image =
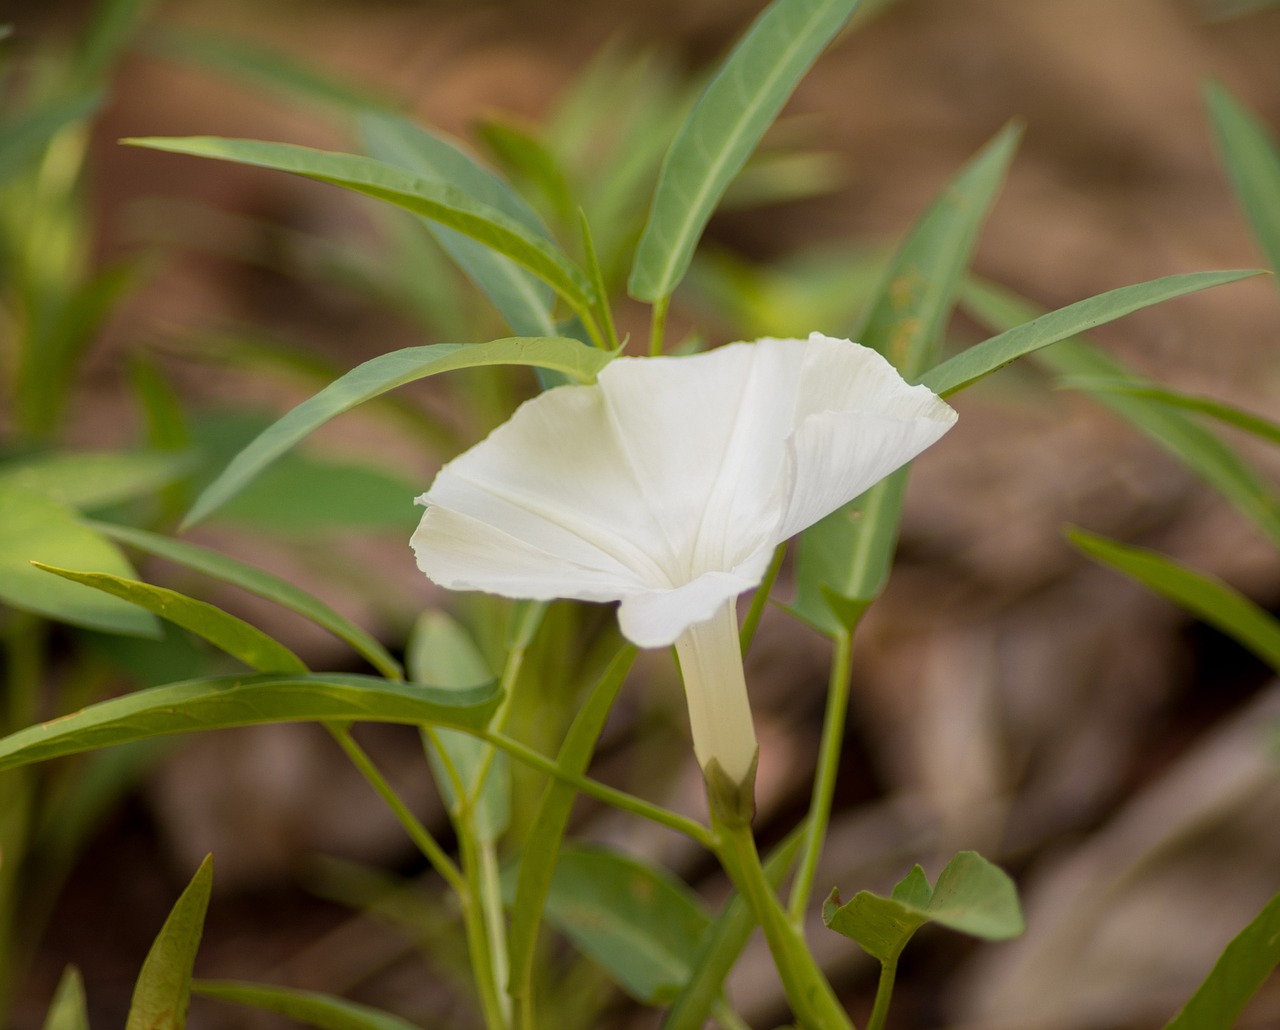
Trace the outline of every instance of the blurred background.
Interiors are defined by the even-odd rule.
[[[932,875],[955,849],[978,848],[1018,879],[1031,929],[1018,942],[977,946],[925,930],[907,954],[890,1023],[898,1028],[1136,1028],[1160,1026],[1186,1000],[1226,943],[1280,887],[1280,690],[1267,666],[1225,636],[1070,548],[1062,533],[1071,524],[1164,552],[1280,611],[1280,550],[1229,503],[1105,405],[1025,362],[957,398],[958,428],[916,463],[895,576],[858,633],[852,723],[821,887],[885,889],[919,860]],[[554,213],[561,189],[526,141],[571,153],[569,185],[590,181],[594,161],[660,148],[691,89],[761,7],[741,0],[247,1],[156,3],[100,77],[106,91],[85,138],[69,235],[80,275],[127,267],[128,281],[87,331],[60,417],[44,436],[68,447],[127,447],[154,436],[155,409],[139,402],[139,381],[154,374],[180,399],[205,480],[255,431],[339,372],[394,347],[505,334],[437,253],[411,248],[370,202],[276,173],[119,146],[122,136],[225,134],[353,150],[352,109],[383,103],[463,140]],[[1011,119],[1025,136],[980,241],[974,271],[1046,309],[1162,274],[1266,266],[1216,150],[1203,87],[1218,80],[1276,134],[1280,129],[1280,6],[1255,0],[884,0],[870,4],[806,79],[712,230],[673,315],[675,330],[709,341],[850,331],[886,252],[959,168]],[[12,1027],[37,1027],[65,963],[81,967],[97,1026],[121,1024],[136,971],[172,900],[206,851],[215,852],[216,886],[197,972],[342,992],[431,1027],[478,1026],[458,966],[458,938],[408,842],[318,728],[284,726],[175,740],[153,756],[91,826],[39,933],[19,942],[29,961],[13,1004]],[[406,546],[419,494],[441,461],[499,421],[534,381],[465,375],[450,387],[416,384],[395,405],[330,426],[271,488],[247,495],[191,537],[300,582],[397,649],[423,606],[447,602],[416,572]],[[1274,418],[1280,415],[1280,296],[1270,276],[1163,303],[1099,330],[1090,340],[1137,373]],[[769,610],[747,667],[762,741],[759,834],[775,841],[803,811],[821,717],[827,653],[823,638],[780,610]],[[696,814],[701,783],[685,752],[679,691],[665,655],[647,655],[624,694],[597,773]],[[89,4],[6,0],[9,111],[86,45]],[[63,686],[89,664],[103,693],[174,678],[196,660],[179,640],[159,658],[120,638],[51,629],[52,676]],[[576,831],[665,861],[714,901],[725,892],[708,860],[671,838],[582,804]],[[336,640],[229,590],[213,599],[277,635],[318,668],[356,668]],[[366,738],[432,825],[446,826],[412,736],[380,729]],[[759,1026],[774,1026],[786,1011],[766,953],[753,948],[730,986],[740,1010]],[[868,1012],[876,973],[869,959],[819,926],[811,932],[857,1019]],[[585,972],[600,1028],[658,1025]],[[245,1010],[197,999],[192,1027],[286,1026]],[[1280,451],[1227,429],[1222,434],[1275,487]],[[423,899],[416,933],[385,909],[393,877]],[[631,238],[625,211],[644,212],[651,180],[640,174],[629,197],[614,198],[619,250]],[[1242,1026],[1280,1027],[1280,989],[1258,997]],[[956,345],[982,340],[991,330],[962,310],[950,328]],[[141,563],[151,582],[185,583],[173,566]],[[15,449],[27,424],[12,410],[0,422]],[[642,337],[645,313],[622,304],[623,328]],[[601,158],[586,143],[620,125]],[[673,769],[651,789],[641,769]]]

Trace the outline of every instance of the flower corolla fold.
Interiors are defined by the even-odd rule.
[[[419,502],[427,507],[411,542],[421,571],[443,587],[484,591],[515,598],[618,601],[622,634],[643,648],[677,645],[688,696],[695,749],[705,771],[712,759],[737,783],[754,761],[755,744],[736,645],[734,603],[739,594],[760,584],[775,546],[839,508],[933,444],[955,422],[955,411],[925,387],[909,385],[880,354],[859,344],[814,333],[808,340],[762,338],[687,357],[617,358],[601,371],[595,384],[556,387],[525,403],[486,439],[444,466]]]

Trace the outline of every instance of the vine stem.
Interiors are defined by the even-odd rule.
[[[856,1030],[808,948],[801,933],[788,917],[769,882],[761,864],[749,823],[744,819],[720,813],[713,801],[712,820],[717,838],[717,854],[726,871],[752,910],[764,933],[791,1006],[800,1026],[810,1030]]]
[[[790,892],[788,909],[791,922],[798,928],[803,926],[805,911],[809,901],[830,818],[848,709],[852,652],[852,630],[847,628],[834,637],[834,650],[830,669],[826,708],[806,831],[796,875]]]
[[[897,954],[891,960],[882,962],[880,975],[872,1012],[869,1018],[866,1030],[883,1030],[887,1015],[896,977]]]
[[[670,297],[663,297],[653,303],[651,321],[650,346],[649,350],[650,356],[660,356],[663,351],[665,324]]]

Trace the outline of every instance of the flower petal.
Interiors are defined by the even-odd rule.
[[[881,355],[866,347],[814,334],[810,339],[796,403],[797,426],[789,444],[791,480],[786,511],[775,532],[774,542],[781,542],[836,510],[936,442],[956,421],[956,412],[925,387],[908,385]]]

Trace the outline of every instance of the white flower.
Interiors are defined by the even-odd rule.
[[[705,771],[714,759],[735,784],[744,781],[755,758],[755,742],[737,648],[734,603],[739,594],[759,584],[775,546],[851,500],[940,438],[956,419],[954,411],[925,387],[908,385],[879,353],[851,342],[813,334],[808,341],[767,339],[729,345],[692,357],[618,358],[601,371],[596,385],[556,387],[527,402],[488,438],[442,468],[430,489],[418,499],[427,509],[411,541],[420,569],[434,581],[449,588],[480,590],[516,598],[618,601],[622,634],[641,647],[678,646],[696,751]]]

